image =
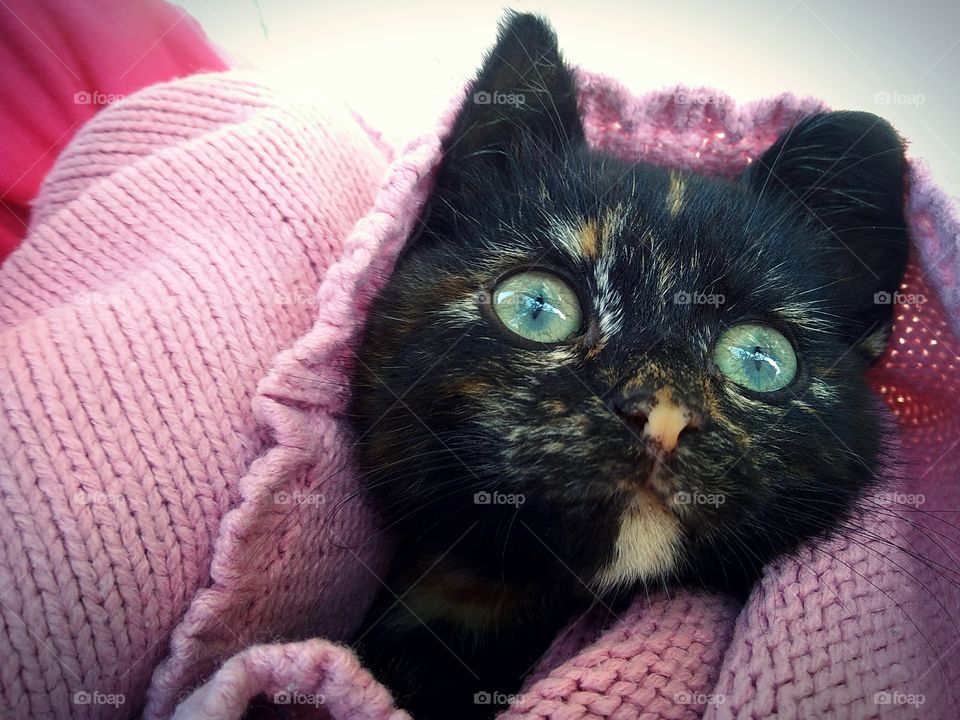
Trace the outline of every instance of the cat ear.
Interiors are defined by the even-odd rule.
[[[845,319],[847,338],[873,360],[883,353],[893,320],[892,298],[898,293],[907,260],[909,241],[904,211],[906,164],[903,141],[888,122],[868,112],[827,112],[807,118],[785,133],[749,170],[745,179],[759,195],[779,195],[793,211],[804,216],[808,223],[812,246],[797,251],[810,252],[829,281],[837,281],[850,304],[829,310]]]
[[[532,14],[519,14],[509,11],[501,23],[497,43],[489,53],[467,95],[465,103],[444,146],[445,155],[440,170],[440,182],[446,176],[455,175],[476,157],[502,165],[516,156],[520,146],[533,144],[541,149],[559,151],[585,141],[578,108],[576,84],[572,73],[562,60],[554,33],[546,21]]]

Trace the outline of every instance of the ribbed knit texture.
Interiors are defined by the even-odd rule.
[[[348,636],[372,598],[387,561],[349,465],[349,434],[337,418],[346,401],[350,352],[369,297],[383,281],[425,198],[451,114],[397,158],[374,196],[384,161],[384,146],[350,120],[321,118],[239,78],[210,76],[153,88],[106,111],[78,136],[45,186],[31,234],[0,272],[2,441],[0,658],[1,712],[20,717],[125,717],[146,709],[147,718],[236,720],[256,694],[295,701],[296,716],[400,720],[385,691],[336,640]],[[924,495],[917,508],[871,497],[861,532],[770,568],[744,608],[723,597],[684,592],[639,599],[608,629],[590,614],[563,631],[504,718],[894,718],[953,719],[960,693],[958,560],[960,492],[958,225],[946,200],[914,164],[909,217],[917,244],[903,293],[924,294],[926,302],[900,309],[890,350],[870,379],[896,418],[897,492]],[[608,78],[581,73],[582,103],[589,142],[619,155],[731,177],[797,119],[820,108],[819,102],[785,96],[739,108],[716,91],[659,92],[637,99]],[[72,704],[75,690],[126,693],[121,709]]]
[[[381,553],[372,544],[348,550],[341,537],[371,533],[370,517],[360,501],[331,512],[353,487],[349,472],[323,493],[323,504],[289,499],[318,480],[315,461],[322,455],[332,467],[346,464],[341,426],[321,411],[302,423],[297,411],[268,399],[276,375],[264,375],[278,352],[291,346],[331,304],[349,321],[358,303],[354,294],[316,296],[318,285],[338,267],[367,264],[368,257],[344,257],[342,244],[358,219],[368,211],[388,161],[382,150],[345,110],[322,113],[293,104],[240,77],[211,75],[158,86],[106,110],[79,134],[42,187],[30,236],[0,269],[0,535],[0,718],[127,717],[143,711],[148,683],[159,661],[170,654],[171,632],[179,621],[171,657],[158,672],[151,715],[169,714],[180,689],[209,673],[218,661],[252,642],[311,631],[342,638],[361,617],[376,582],[363,566],[382,567]],[[77,692],[125,695],[119,708],[74,703]],[[332,386],[326,406],[335,407],[344,393]],[[218,600],[228,587],[231,604]]]

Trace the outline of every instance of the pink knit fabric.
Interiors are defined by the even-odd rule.
[[[322,490],[323,504],[297,494],[321,480],[316,459],[323,456],[325,472],[346,465],[344,429],[329,415],[343,399],[343,385],[325,385],[297,370],[295,341],[320,317],[333,317],[345,333],[366,299],[343,279],[370,263],[371,250],[357,243],[346,253],[343,240],[370,207],[387,163],[382,147],[344,111],[322,113],[299,107],[236,75],[211,75],[158,86],[105,110],[78,135],[41,190],[30,236],[0,270],[0,534],[0,718],[127,717],[143,712],[148,683],[156,670],[147,716],[169,716],[181,690],[202,679],[221,660],[253,642],[310,632],[341,639],[358,623],[377,583],[367,567],[382,573],[383,554],[378,546],[353,542],[374,530],[365,504],[356,500],[333,512],[354,486],[348,469]],[[308,415],[293,402],[273,398],[279,383],[288,397],[300,386],[327,390],[321,407]],[[82,694],[124,695],[117,708]],[[331,379],[344,357],[328,352]],[[322,329],[309,336],[317,346],[324,342]]]
[[[383,146],[352,121],[314,114],[229,74],[191,79],[153,88],[105,111],[78,136],[45,185],[29,238],[0,271],[1,453],[0,658],[0,712],[15,717],[166,717],[236,720],[259,692],[311,718],[394,720],[405,717],[347,649],[333,642],[350,634],[373,596],[387,559],[349,466],[349,434],[337,417],[346,400],[350,353],[366,304],[387,273],[425,198],[450,114],[397,158],[374,193],[385,164]],[[958,566],[960,490],[958,224],[945,200],[915,164],[909,214],[917,245],[890,350],[871,378],[897,418],[900,484],[869,500],[861,533],[769,568],[745,608],[721,597],[689,592],[639,599],[611,628],[589,614],[562,632],[505,718],[810,718],[954,718],[960,669]],[[737,174],[791,124],[821,105],[785,96],[739,108],[715,91],[660,92],[636,99],[610,79],[582,73],[582,103],[589,142],[616,154],[721,175]],[[77,691],[126,694],[123,707],[77,705]]]

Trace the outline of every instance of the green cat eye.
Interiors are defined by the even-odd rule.
[[[732,381],[746,388],[759,392],[771,392],[787,386],[794,378],[797,372],[797,357],[792,345],[784,335],[768,325],[744,323],[726,330],[721,336],[714,349],[714,359],[720,370]]]
[[[509,276],[495,287],[492,294],[492,308],[499,319],[509,330],[528,340],[541,343],[555,343],[570,339],[578,333],[582,324],[582,313],[577,294],[568,282],[555,275],[540,271],[526,271]]]

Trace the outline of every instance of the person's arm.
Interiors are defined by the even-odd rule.
[[[0,105],[0,263],[12,252],[24,237],[29,220],[30,204],[55,159],[84,122],[108,104],[156,82],[206,71],[224,70],[228,65],[224,57],[208,40],[197,22],[181,9],[160,0],[3,0],[0,4],[0,87],[4,93]]]

